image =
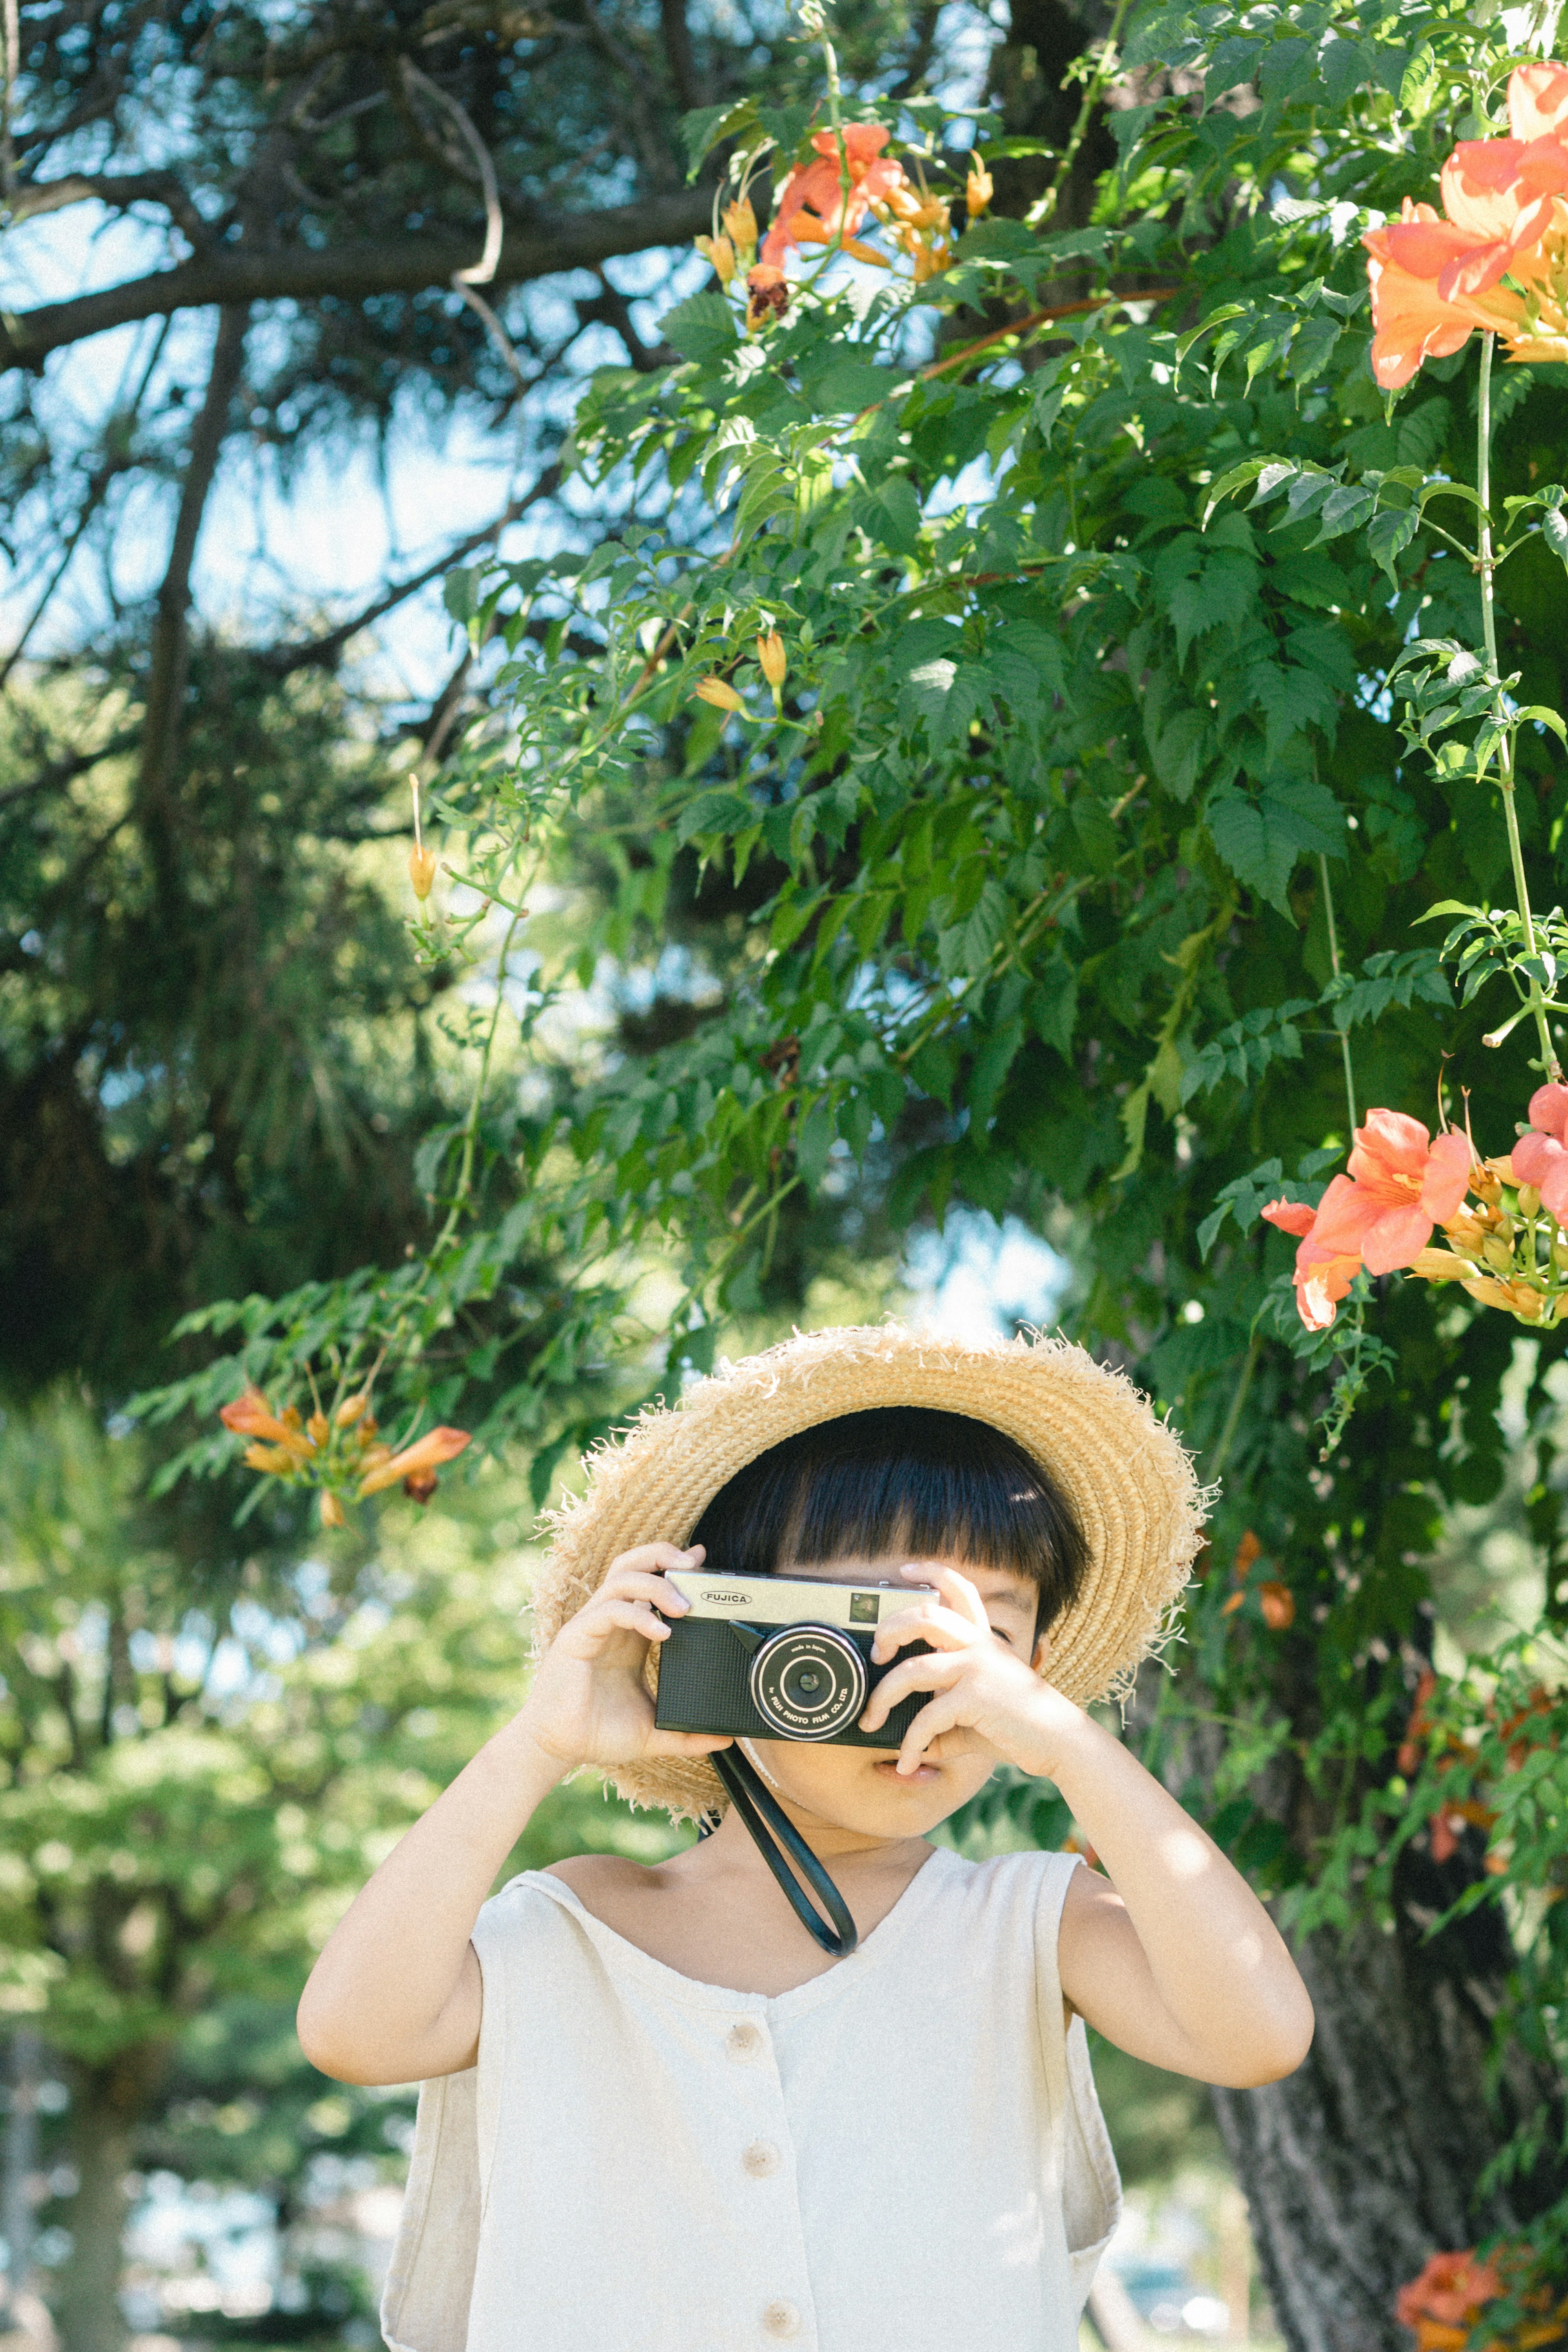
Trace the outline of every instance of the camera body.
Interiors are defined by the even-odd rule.
[[[869,1695],[899,1658],[930,1654],[930,1643],[907,1643],[885,1664],[873,1664],[870,1654],[877,1628],[935,1597],[931,1588],[885,1583],[853,1585],[802,1577],[730,1578],[719,1573],[674,1570],[666,1579],[690,1604],[660,1647],[655,1725],[675,1730],[896,1749],[931,1694],[919,1691],[893,1709],[884,1724],[869,1735],[857,1726]]]

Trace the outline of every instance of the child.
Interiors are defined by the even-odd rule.
[[[1075,2352],[1079,2314],[1121,2203],[1081,2020],[1142,2059],[1218,2084],[1259,2085],[1294,2069],[1312,2038],[1311,2003],[1269,1915],[1214,1844],[1080,1702],[1124,1686],[1167,1620],[1198,1544],[1201,1498],[1180,1445],[1125,1381],[1060,1341],[977,1349],[886,1329],[809,1334],[718,1374],[591,1461],[587,1495],[563,1513],[536,1595],[539,1660],[526,1702],[383,1863],[327,1944],[299,2006],[302,2046],[326,2073],[358,2083],[423,2082],[408,2195],[382,2315],[396,2352]],[[538,1803],[569,1773],[597,1766],[632,1799],[710,1822],[725,1802],[708,1755],[727,1741],[653,1727],[657,1655],[684,1604],[664,1572],[703,1566],[739,1579],[789,1573],[930,1589],[877,1634],[867,1732],[912,1693],[931,1695],[898,1749],[757,1738],[740,1744],[845,1896],[862,1940],[852,1957],[830,1958],[800,1925],[737,1814],[661,1866],[586,1855],[488,1889]],[[1110,1875],[1063,1853],[1019,1853],[974,1865],[926,1840],[1003,1763],[1055,1783]]]

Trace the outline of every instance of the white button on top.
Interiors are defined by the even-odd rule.
[[[759,2139],[746,2147],[742,2158],[743,2166],[747,2174],[754,2178],[760,2179],[770,2177],[779,2170],[781,2159],[779,2151],[776,2145],[767,2140]]]
[[[751,2022],[742,2021],[734,2025],[727,2037],[727,2049],[731,2058],[739,2061],[748,2060],[754,2057],[761,2048],[763,2038],[760,2029]]]
[[[799,2308],[787,2299],[778,2298],[767,2305],[762,2315],[762,2325],[765,2332],[773,2338],[787,2338],[798,2334],[800,2323]]]

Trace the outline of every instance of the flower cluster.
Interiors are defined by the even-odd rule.
[[[1481,2263],[1473,2252],[1440,2252],[1430,2257],[1419,2276],[1399,2291],[1395,2310],[1400,2324],[1415,2332],[1417,2352],[1459,2352],[1469,2343],[1479,2315],[1506,2291],[1495,2260]],[[1535,2348],[1563,2345],[1568,2338],[1568,2298],[1552,2308],[1550,2289],[1525,2298],[1529,2306],[1542,2315],[1491,2340],[1485,2352],[1535,2352]]]
[[[786,646],[776,630],[768,630],[757,635],[757,664],[770,690],[776,714],[782,710],[782,688],[789,669]],[[715,672],[698,678],[693,690],[695,698],[726,713],[750,716],[743,696],[727,678]]]
[[[254,1385],[220,1411],[220,1419],[230,1431],[251,1439],[243,1459],[252,1470],[320,1489],[320,1515],[324,1526],[344,1526],[343,1494],[361,1499],[400,1483],[410,1498],[424,1505],[436,1489],[438,1468],[456,1457],[471,1443],[468,1432],[441,1426],[398,1450],[381,1440],[368,1385],[323,1412],[319,1403],[308,1419],[292,1404],[275,1413],[267,1397]]]
[[[1392,391],[1410,381],[1425,359],[1456,352],[1475,329],[1496,331],[1516,361],[1568,361],[1568,67],[1549,63],[1522,66],[1512,72],[1507,90],[1511,137],[1459,142],[1439,175],[1443,211],[1406,198],[1401,219],[1365,235],[1374,316],[1373,369],[1378,384]]]
[[[836,249],[861,262],[885,268],[892,266],[889,256],[858,236],[872,217],[894,247],[910,260],[917,284],[950,267],[954,257],[951,202],[884,152],[892,133],[884,124],[862,121],[813,135],[810,160],[793,168],[779,191],[769,227],[760,245],[754,209],[744,194],[722,213],[722,231],[695,241],[727,289],[740,272],[746,287],[748,333],[788,312],[789,292],[785,266],[789,255],[807,246]],[[971,222],[987,212],[994,191],[990,175],[976,156],[965,184],[965,213]]]
[[[1453,1859],[1467,1824],[1490,1832],[1499,1818],[1498,1809],[1476,1795],[1445,1801],[1428,1821],[1427,1841],[1432,1861],[1440,1864]],[[1505,1745],[1505,1770],[1517,1772],[1524,1764],[1533,1745],[1527,1734],[1532,1720],[1553,1710],[1552,1695],[1542,1685],[1531,1691],[1525,1705],[1499,1723],[1494,1701],[1486,1707],[1487,1725]],[[1418,1680],[1410,1716],[1395,1761],[1400,1774],[1415,1775],[1432,1743],[1433,1727],[1427,1712],[1437,1685],[1437,1674],[1428,1667]],[[1476,1750],[1451,1730],[1443,1739],[1434,1760],[1439,1776],[1458,1765],[1475,1767]],[[1486,1855],[1484,1867],[1490,1875],[1504,1875],[1508,1866],[1504,1854],[1493,1851]]]
[[[1356,1133],[1346,1172],[1333,1179],[1317,1208],[1280,1199],[1263,1207],[1265,1220],[1299,1238],[1294,1279],[1299,1314],[1309,1330],[1327,1329],[1360,1271],[1377,1276],[1403,1270],[1428,1282],[1457,1282],[1473,1298],[1537,1328],[1552,1328],[1568,1314],[1568,1087],[1549,1083],[1531,1097],[1528,1127],[1509,1156],[1481,1160],[1468,1137],[1449,1129],[1434,1139],[1420,1121],[1385,1108],[1374,1109]],[[1434,1227],[1440,1227],[1448,1247],[1429,1247]]]
[[[1227,1618],[1242,1609],[1249,1597],[1255,1597],[1263,1623],[1271,1631],[1283,1632],[1294,1622],[1296,1609],[1294,1597],[1289,1586],[1274,1577],[1253,1581],[1250,1571],[1262,1557],[1262,1546],[1255,1532],[1249,1528],[1243,1535],[1233,1561],[1231,1577],[1236,1588],[1221,1606],[1221,1615]]]

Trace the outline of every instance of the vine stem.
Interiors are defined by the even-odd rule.
[[[1332,971],[1336,980],[1342,975],[1335,917],[1326,855],[1320,852],[1319,862],[1322,886]],[[1340,1032],[1343,1054],[1350,1133],[1354,1139],[1358,1118],[1351,1048],[1347,1029]]]
[[[1227,1416],[1213,1453],[1206,1465],[1211,1476],[1218,1478],[1225,1466],[1233,1444],[1261,1347],[1261,1335],[1254,1328]]]
[[[1478,522],[1476,565],[1480,587],[1484,642],[1490,679],[1497,686],[1500,677],[1497,646],[1494,587],[1496,563],[1490,520],[1490,384],[1496,334],[1488,331],[1482,334],[1478,403],[1478,491],[1480,506]],[[1529,957],[1534,961],[1538,955],[1517,819],[1511,734],[1505,726],[1500,733],[1500,785],[1520,917]],[[1561,1082],[1563,1073],[1552,1042],[1539,975],[1531,974],[1528,1010],[1535,1020],[1543,1074],[1549,1080]]]
[[[1059,199],[1087,132],[1094,109],[1113,75],[1117,60],[1119,36],[1131,6],[1131,0],[1119,0],[1093,70],[1087,78],[1082,102],[1051,184],[1026,218],[1030,228],[1041,228],[1053,218]]]
[[[495,1001],[482,1051],[468,1117],[465,1125],[462,1155],[456,1186],[443,1231],[429,1254],[431,1261],[437,1257],[455,1232],[472,1185],[478,1125],[486,1088],[493,1047],[505,1002],[505,984],[508,954],[522,916],[515,913],[507,931],[498,960]]]

